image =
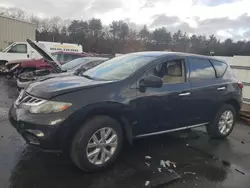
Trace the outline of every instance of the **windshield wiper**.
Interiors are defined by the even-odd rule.
[[[91,80],[104,81],[108,81],[108,80],[94,77],[88,76],[90,75],[81,74],[81,76],[87,78]]]
[[[88,75],[83,74],[80,76],[82,76],[91,80],[94,80],[94,78]]]

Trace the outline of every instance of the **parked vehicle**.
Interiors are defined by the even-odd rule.
[[[51,66],[42,58],[40,59],[34,59],[16,60],[6,63],[6,77],[9,79],[13,77],[17,78],[19,74],[26,72],[28,72],[42,69],[46,69],[51,70]],[[68,62],[77,58],[85,57],[90,56],[88,53],[84,53],[66,52],[61,52],[63,51],[59,52],[52,53],[52,55],[60,64],[64,64]]]
[[[41,59],[42,57],[40,54],[33,50],[33,48],[26,42],[15,42],[7,47],[1,52],[0,53],[0,72],[8,72],[8,71],[5,66],[6,63],[11,61],[18,60],[22,60],[26,59],[26,60],[30,59],[33,60],[37,59]],[[75,44],[67,43],[47,42],[43,41],[38,41],[37,43],[45,48],[48,52],[52,53],[57,52],[64,52],[77,53],[81,53],[83,52],[82,47],[83,46]]]
[[[73,75],[78,75],[83,72],[100,64],[107,60],[108,60],[108,58],[94,57],[85,57],[81,58],[78,58],[67,63],[63,65],[62,66],[62,73],[53,73],[53,70],[50,71],[46,70],[41,70],[29,72],[25,72],[19,75],[17,79],[17,86],[19,90],[20,90],[27,87],[31,82],[36,81],[46,80],[51,78],[58,77]]]
[[[242,98],[242,91],[243,85],[237,81],[228,65],[224,62],[209,57],[183,53],[163,52],[141,52],[128,54],[111,59],[87,71],[80,76],[69,76],[51,79],[33,83],[25,90],[21,92],[18,98],[9,111],[9,118],[11,123],[29,144],[47,150],[68,150],[74,163],[84,171],[93,171],[105,168],[115,161],[122,147],[123,141],[128,140],[131,144],[133,139],[187,129],[202,126],[206,126],[208,134],[217,138],[225,138],[231,133],[235,124],[236,116],[240,109]]]
[[[33,48],[26,42],[17,42],[13,43],[7,47],[1,52],[0,53],[0,61],[6,61],[6,62],[14,60],[23,59],[38,59],[42,57],[40,54],[33,50]],[[51,53],[58,52],[62,51],[63,52],[83,53],[82,47],[81,45],[68,43],[49,42],[41,41],[36,42],[44,47],[47,51]]]

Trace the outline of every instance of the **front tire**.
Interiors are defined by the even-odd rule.
[[[226,104],[224,104],[220,109],[217,114],[213,122],[206,127],[207,129],[208,134],[212,137],[217,138],[226,138],[232,131],[234,127],[236,119],[236,114],[235,109],[232,105]]]
[[[90,172],[100,170],[105,168],[113,163],[116,159],[122,147],[123,137],[122,129],[120,124],[114,119],[107,116],[95,116],[89,120],[85,123],[83,125],[80,129],[76,134],[73,140],[71,148],[71,157],[73,162],[81,169],[85,171]]]
[[[0,73],[6,73],[8,70],[5,64],[8,62],[6,61],[0,61]]]

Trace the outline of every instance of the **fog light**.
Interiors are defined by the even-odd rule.
[[[25,140],[30,144],[36,145],[40,145],[39,141],[36,136],[31,134],[32,133],[25,133],[24,136]]]

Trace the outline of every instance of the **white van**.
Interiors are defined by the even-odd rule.
[[[0,53],[0,66],[5,63],[13,60],[26,59],[38,59],[43,57],[35,51],[33,49],[27,42],[15,42],[6,48],[1,52]],[[43,41],[38,41],[38,43],[44,46],[48,52],[52,53],[55,52],[61,51],[66,52],[70,52],[81,53],[83,52],[82,47],[81,45],[66,43],[47,42]]]

